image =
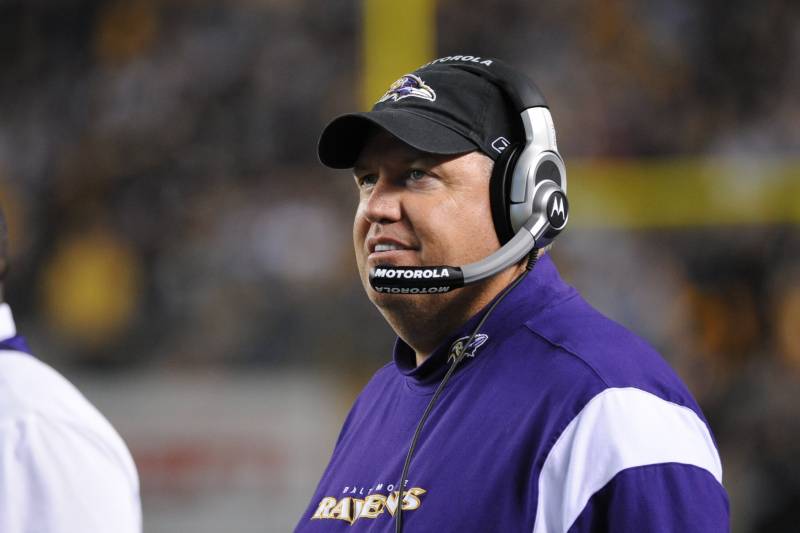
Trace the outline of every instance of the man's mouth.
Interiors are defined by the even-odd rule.
[[[395,244],[376,244],[373,252],[383,252],[397,250],[404,250],[408,249],[408,248]]]
[[[383,239],[371,239],[367,241],[368,257],[369,261],[374,264],[380,262],[393,263],[411,260],[406,254],[411,253],[419,249],[409,244],[397,241],[393,239],[381,238]]]

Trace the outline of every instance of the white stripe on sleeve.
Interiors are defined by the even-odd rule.
[[[561,434],[545,460],[539,479],[539,494],[533,533],[565,532],[573,524],[592,496],[623,470],[636,467],[664,463],[679,463],[697,466],[708,471],[721,483],[722,471],[720,460],[707,426],[693,410],[662,399],[648,392],[634,388],[609,388],[592,398]]]

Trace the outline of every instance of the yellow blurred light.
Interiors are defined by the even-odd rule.
[[[800,223],[800,160],[784,159],[704,158],[671,158],[658,160],[567,160],[568,188],[571,209],[570,224],[574,227],[660,228],[741,224]]]
[[[95,348],[111,340],[132,320],[137,304],[141,274],[137,257],[131,249],[107,230],[95,229],[87,234],[71,236],[62,242],[43,274],[43,308],[49,323],[60,333],[73,340]]]

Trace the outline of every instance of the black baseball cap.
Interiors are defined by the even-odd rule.
[[[523,139],[521,120],[500,88],[483,76],[457,67],[458,63],[444,61],[429,64],[399,78],[375,104],[371,111],[345,114],[334,119],[323,129],[318,146],[318,155],[321,162],[331,168],[343,169],[353,167],[371,131],[377,126],[418,150],[438,154],[456,154],[479,150],[495,160],[508,145]]]

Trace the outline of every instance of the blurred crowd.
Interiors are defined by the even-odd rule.
[[[315,159],[317,133],[331,116],[355,109],[360,101],[360,2],[349,1],[5,0],[0,7],[0,201],[8,215],[13,255],[7,297],[38,354],[54,363],[106,370],[318,367],[360,381],[389,358],[392,334],[367,301],[355,271],[349,230],[355,195],[349,176],[322,168]],[[439,1],[437,9],[437,53],[497,56],[528,71],[547,95],[558,127],[560,149],[568,160],[686,157],[793,160],[800,150],[800,3],[788,1],[653,0]],[[797,524],[800,494],[800,404],[800,242],[796,219],[751,225],[632,229],[577,228],[561,237],[553,252],[565,276],[597,306],[655,344],[688,383],[708,415],[722,451],[736,531],[793,531]]]

